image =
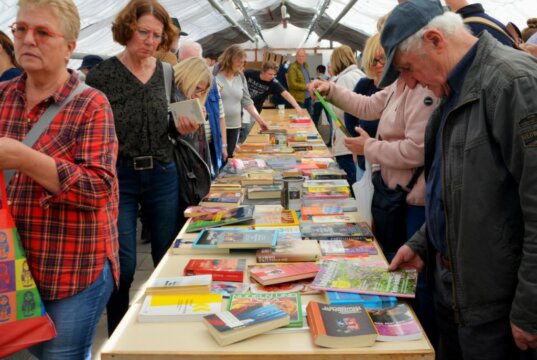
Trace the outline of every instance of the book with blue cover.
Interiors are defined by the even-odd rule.
[[[205,229],[197,237],[192,246],[194,248],[231,248],[242,249],[275,247],[278,237],[278,230],[250,230],[234,229],[216,228],[214,229]]]
[[[378,309],[392,307],[397,305],[397,298],[394,296],[385,296],[365,294],[331,291],[326,291],[324,296],[327,301],[331,304],[343,305],[356,304],[361,304],[368,309]]]

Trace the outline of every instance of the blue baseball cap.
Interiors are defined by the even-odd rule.
[[[385,87],[393,83],[399,77],[399,72],[393,65],[393,60],[398,46],[405,40],[417,32],[429,23],[435,17],[443,14],[444,10],[438,0],[410,0],[396,6],[391,13],[385,23],[381,35],[381,44],[385,52],[386,58],[386,63],[379,82],[379,87]]]
[[[82,63],[80,67],[77,69],[80,70],[85,68],[87,69],[91,69],[98,64],[104,60],[100,56],[94,55],[88,55],[83,57]]]

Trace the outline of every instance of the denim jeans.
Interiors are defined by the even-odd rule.
[[[97,325],[114,286],[114,282],[109,261],[106,261],[101,274],[94,283],[80,293],[64,299],[53,301],[44,301],[45,309],[55,324],[57,335],[54,339],[34,346],[29,349],[30,353],[40,359],[68,360],[85,359],[91,359],[91,351]]]
[[[110,335],[128,309],[130,287],[133,280],[136,266],[137,242],[136,234],[138,211],[140,205],[144,219],[144,225],[149,229],[151,241],[151,251],[154,267],[158,264],[170,246],[178,232],[179,218],[178,192],[179,188],[175,162],[166,163],[156,162],[152,169],[144,170],[135,170],[132,166],[126,167],[117,167],[120,195],[118,225],[119,236],[120,278],[119,290],[113,293],[107,306],[108,327]]]

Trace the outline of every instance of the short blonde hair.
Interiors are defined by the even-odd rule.
[[[232,65],[234,60],[246,57],[246,52],[238,45],[232,45],[227,47],[224,51],[220,56],[218,60],[220,67],[220,71],[227,71],[232,69]]]
[[[376,33],[369,37],[366,43],[362,56],[362,64],[364,71],[368,78],[373,79],[376,77],[375,72],[373,64],[375,57],[379,50],[383,50],[380,41],[380,33]]]
[[[337,75],[343,71],[348,67],[352,65],[356,65],[357,63],[356,59],[352,50],[349,46],[343,45],[333,50],[330,60],[331,68],[334,75]]]
[[[188,99],[191,99],[199,83],[203,81],[207,83],[208,85],[207,89],[201,94],[199,98],[202,105],[204,104],[212,85],[213,77],[210,69],[203,58],[199,57],[190,57],[179,62],[173,67],[175,75],[175,84],[183,93]]]
[[[64,36],[65,40],[70,41],[77,40],[80,30],[80,16],[76,6],[72,0],[19,0],[19,10],[28,7],[35,7],[33,8],[41,7],[49,9],[59,22]]]

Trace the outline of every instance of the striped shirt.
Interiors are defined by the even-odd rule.
[[[117,285],[119,274],[117,231],[118,200],[118,186],[115,166],[118,146],[110,104],[102,93],[93,89],[85,89],[62,109],[34,145],[34,149],[50,156],[55,160],[61,189],[56,193],[51,193],[25,174],[16,172],[7,189],[10,206],[29,264],[42,298],[46,300],[57,300],[77,294],[93,283],[101,273],[106,259],[110,260]],[[7,137],[22,141],[28,132],[44,112],[50,102],[61,103],[80,83],[75,73],[71,72],[70,78],[55,93],[26,112],[26,74],[13,80],[0,84],[0,137]]]

